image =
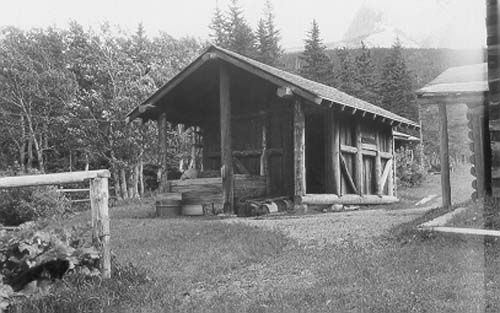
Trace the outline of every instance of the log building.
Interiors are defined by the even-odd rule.
[[[431,105],[439,105],[440,123],[440,143],[441,177],[443,206],[451,206],[450,168],[448,148],[448,122],[447,111],[456,104],[466,104],[470,144],[470,148],[472,152],[471,161],[472,166],[471,173],[475,178],[472,184],[475,191],[471,198],[476,199],[491,194],[491,174],[489,170],[490,142],[490,137],[488,129],[489,114],[488,107],[489,90],[488,85],[488,72],[486,63],[482,63],[449,68],[423,87],[417,91],[418,102],[420,106]]]
[[[165,134],[163,130],[167,122],[195,126],[199,133],[202,150],[202,167],[204,171],[220,171],[220,177],[164,182],[165,190],[196,194],[197,190],[212,190],[211,202],[223,206],[226,212],[234,212],[235,203],[244,198],[272,196],[292,196],[297,205],[318,204],[377,204],[397,201],[396,192],[393,130],[398,126],[418,129],[418,124],[374,105],[351,96],[336,89],[278,69],[216,46],[211,46],[189,65],[128,115],[129,120],[158,120],[161,151],[166,151]],[[199,197],[205,202],[207,197]]]

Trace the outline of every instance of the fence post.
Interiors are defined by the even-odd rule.
[[[109,197],[108,186],[108,178],[104,177],[99,177],[90,180],[91,217],[92,215],[92,242],[100,247],[102,255],[101,264],[101,269],[103,278],[111,278],[111,273],[110,246],[109,244],[110,236],[110,232],[108,208],[108,201]]]

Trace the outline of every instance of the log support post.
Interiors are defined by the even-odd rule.
[[[449,155],[448,136],[448,132],[447,111],[445,103],[439,103],[440,127],[440,147],[441,169],[441,177],[442,199],[442,203],[443,207],[451,207],[451,195],[450,176]]]
[[[375,136],[376,146],[375,167],[375,178],[376,194],[380,196],[383,194],[383,187],[381,182],[382,174],[381,150],[380,138],[380,134],[379,131],[376,131]]]
[[[96,246],[100,247],[101,253],[101,269],[103,278],[111,278],[111,263],[110,240],[110,229],[108,209],[109,192],[108,191],[108,178],[95,178],[90,181],[91,220],[92,228],[92,241]]]
[[[267,115],[264,115],[262,121],[261,136],[262,152],[260,158],[260,176],[264,176],[265,180],[266,195],[269,195],[271,191],[269,171],[268,145],[267,140],[268,126],[268,122]]]
[[[325,141],[326,139],[325,148],[325,154],[326,186],[326,192],[331,194],[341,195],[341,178],[340,155],[340,134],[339,126],[335,118],[333,110],[329,110],[325,117],[325,127],[326,132]]]
[[[221,162],[222,166],[221,168],[223,203],[224,212],[228,214],[234,214],[234,191],[232,151],[231,122],[230,84],[230,79],[227,67],[221,63],[219,75],[220,118],[221,136]]]
[[[166,134],[167,122],[166,113],[164,112],[159,116],[158,123],[158,137],[160,152],[160,168],[159,179],[160,187],[159,185],[160,192],[168,192],[168,180],[167,176],[168,172],[167,157],[167,145]]]
[[[294,196],[296,207],[300,209],[300,201],[298,201],[306,192],[306,181],[305,158],[305,117],[301,101],[297,98],[294,102],[293,118],[294,124],[294,192]]]
[[[355,157],[354,171],[355,173],[355,183],[357,187],[359,195],[362,195],[364,190],[363,185],[363,166],[362,143],[361,124],[358,118],[355,122],[355,144],[357,149]]]
[[[394,134],[394,128],[391,128],[391,133],[389,139],[389,148],[393,157],[388,162],[392,162],[391,166],[389,168],[389,172],[387,180],[388,191],[388,195],[397,197],[396,171],[397,168],[396,159],[395,142],[393,132]],[[382,192],[384,187],[382,184]]]

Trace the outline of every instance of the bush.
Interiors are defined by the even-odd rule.
[[[21,312],[26,313],[35,313],[44,312],[48,313],[65,312],[123,312],[124,308],[132,304],[136,304],[142,301],[147,301],[145,291],[150,292],[150,288],[140,288],[151,281],[144,271],[130,264],[126,266],[119,265],[113,260],[113,265],[112,278],[107,280],[103,280],[99,277],[90,277],[77,272],[72,272],[65,276],[63,280],[56,283],[52,288],[50,294],[44,297],[33,298],[21,298],[14,302],[10,307],[8,312],[13,313]]]
[[[414,158],[412,153],[408,150],[403,148],[396,151],[396,167],[397,165],[396,173],[399,183],[403,185],[408,187],[412,187],[420,185],[424,180],[426,176],[426,172],[423,166]]]
[[[0,223],[9,226],[16,226],[28,221],[33,221],[42,218],[57,216],[61,215],[70,210],[71,205],[68,199],[61,193],[57,192],[57,188],[52,186],[43,186],[41,187],[33,187],[17,188],[4,190],[0,190],[0,219]]]
[[[0,234],[0,274],[6,283],[12,285],[15,291],[23,287],[19,277],[24,277],[26,273],[43,265],[49,263],[56,261],[66,263],[67,267],[61,275],[68,269],[80,267],[84,268],[85,272],[92,272],[98,267],[99,259],[99,254],[97,250],[90,242],[90,225],[74,226],[70,228],[60,227],[50,227],[48,221],[41,223],[26,223],[20,226],[19,230],[13,231],[2,231]],[[29,276],[25,279],[29,282]]]

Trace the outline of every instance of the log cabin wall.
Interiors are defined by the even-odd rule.
[[[290,101],[282,99],[276,96],[276,86],[264,81],[236,68],[230,68],[229,73],[231,77],[231,109],[232,117],[231,121],[232,135],[233,165],[235,174],[244,174],[266,176],[266,195],[291,195],[293,191],[293,146],[291,134],[292,128]],[[220,124],[218,112],[212,112],[210,117],[205,118],[202,126],[203,132],[203,167],[205,171],[219,171],[221,167],[220,150]]]
[[[375,195],[394,195],[394,182],[395,178],[393,167],[393,144],[392,127],[387,124],[382,124],[369,118],[364,118],[340,112],[335,115],[333,122],[339,124],[340,162],[340,196],[348,194]]]
[[[488,56],[488,70],[489,92],[489,124],[491,148],[490,154],[483,158],[487,169],[491,169],[491,192],[494,197],[500,198],[500,82],[499,78],[500,74],[500,26],[499,19],[500,17],[498,0],[486,0],[486,18],[487,34]]]

